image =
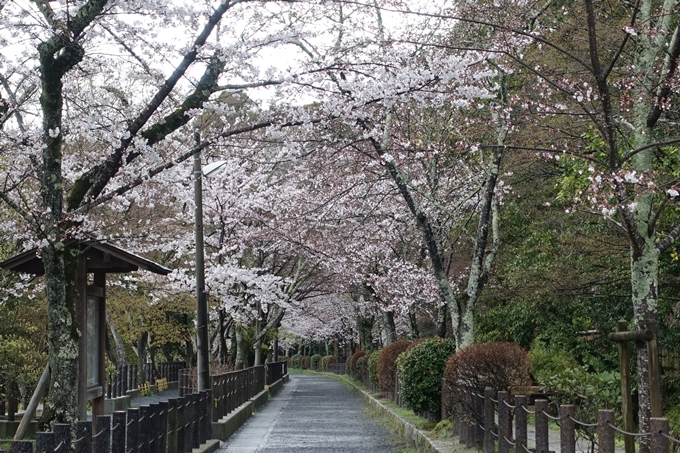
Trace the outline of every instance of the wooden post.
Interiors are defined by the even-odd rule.
[[[92,453],[92,423],[89,421],[78,421],[76,424],[76,440],[73,445],[75,453]],[[133,453],[137,453],[137,449],[133,450],[128,450]]]
[[[665,436],[669,436],[669,421],[665,418],[652,417],[650,420],[651,426],[651,442],[650,446],[653,453],[669,453],[669,439]]]
[[[527,410],[528,404],[528,400],[527,396],[521,395],[517,395],[515,398],[515,439],[516,445],[515,450],[518,452],[524,452],[528,445],[528,432],[527,434],[528,416]]]
[[[177,433],[178,429],[178,423],[177,410],[178,402],[177,398],[169,398],[168,402],[167,413],[167,427],[168,431],[167,440],[167,453],[178,453],[178,447],[177,449],[178,441]]]
[[[110,416],[104,415],[98,415],[96,418],[96,432],[93,436],[94,440],[94,449],[95,453],[110,453],[110,437],[111,421]]]
[[[467,394],[468,415],[468,419],[465,424],[466,432],[466,447],[470,448],[474,448],[476,445],[476,435],[475,437],[476,429],[476,419],[474,411],[474,405],[475,397],[473,389],[468,389]]]
[[[499,453],[509,453],[511,445],[510,444],[511,438],[510,415],[510,411],[507,403],[508,399],[508,392],[504,391],[498,391],[498,443]]]
[[[599,453],[615,453],[615,433],[612,427],[614,424],[614,410],[598,410],[598,435]]]
[[[495,415],[494,404],[492,400],[493,396],[493,389],[486,387],[484,393],[484,453],[494,453],[495,449],[495,443],[493,434],[493,430],[495,423]]]
[[[535,400],[535,421],[536,453],[549,453],[549,448],[548,421],[547,413],[549,401],[547,400]]]
[[[56,445],[55,449],[55,453],[71,453],[71,424],[67,423],[55,423],[53,426],[53,431],[55,435],[56,439],[55,441]]]
[[[125,453],[126,425],[126,411],[115,411],[113,414],[113,420],[111,432],[112,434],[111,438],[112,440],[111,445],[111,449],[112,453]]]
[[[56,445],[56,437],[54,433],[50,432],[36,432],[36,440],[35,449],[36,453],[53,453],[55,449]]]
[[[140,412],[138,408],[129,408],[127,411],[127,415],[128,419],[126,432],[127,448],[127,453],[138,453],[139,449],[139,422]]]
[[[484,427],[481,422],[483,419],[484,405],[484,400],[483,395],[476,392],[474,394],[474,411],[473,422],[475,426],[474,433],[475,431],[475,448],[481,449],[484,443]]]
[[[633,410],[631,390],[630,357],[629,342],[625,341],[618,342],[621,385],[622,404],[623,426],[623,430],[629,432],[634,432]],[[629,435],[624,435],[625,453],[635,453],[635,441],[633,436]],[[626,332],[628,324],[624,319],[617,322],[617,328],[618,332]]]
[[[10,441],[9,453],[33,453],[33,443],[30,441]]]
[[[561,405],[559,410],[560,414],[560,447],[562,453],[575,453],[575,424],[574,420],[575,412],[575,407],[572,405]]]

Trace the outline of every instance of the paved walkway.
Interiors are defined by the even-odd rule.
[[[224,453],[268,452],[284,453],[327,452],[360,453],[396,453],[387,441],[391,434],[386,428],[376,425],[364,412],[365,404],[361,396],[350,390],[341,383],[331,378],[311,375],[290,375],[291,379],[276,396],[272,399],[257,413],[252,416],[217,452]]]

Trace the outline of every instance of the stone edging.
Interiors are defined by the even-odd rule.
[[[449,441],[448,442],[435,440],[428,438],[424,432],[418,429],[411,423],[395,413],[389,408],[360,387],[352,380],[352,379],[344,378],[343,381],[352,385],[367,401],[372,407],[378,410],[381,414],[389,419],[391,427],[398,432],[400,436],[415,443],[415,445],[419,452],[426,453],[460,453],[474,451],[466,448],[462,445],[456,445]],[[446,446],[442,445],[437,444],[446,444]]]

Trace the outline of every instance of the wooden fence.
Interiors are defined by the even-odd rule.
[[[111,415],[98,416],[95,425],[90,421],[78,421],[73,428],[70,424],[54,424],[52,433],[37,432],[35,441],[9,441],[9,453],[97,453],[189,453],[211,438],[212,400],[211,390],[201,392],[179,398],[172,398],[167,401],[116,412]],[[75,436],[72,437],[71,429],[75,429]]]
[[[155,404],[147,405],[97,417],[94,425],[89,421],[81,421],[72,426],[68,424],[56,424],[52,433],[37,433],[35,441],[6,441],[10,453],[113,453],[189,453],[211,438],[212,422],[217,421],[264,390],[267,377],[265,365],[212,376],[213,389],[189,394]],[[287,371],[287,362],[271,363],[271,378],[282,378]],[[70,432],[75,428],[75,436]]]
[[[229,372],[212,377],[213,397],[214,409],[212,413],[212,421],[217,421],[238,407],[264,390],[265,382],[265,366],[261,365],[243,370]]]
[[[597,428],[597,441],[600,453],[614,453],[616,432],[632,439],[632,437],[648,439],[652,453],[669,453],[671,443],[680,444],[680,440],[670,437],[668,418],[651,418],[651,432],[641,433],[627,433],[614,425],[614,410],[598,410],[598,423],[589,424],[575,419],[575,405],[561,405],[557,416],[550,415],[548,411],[548,400],[536,399],[534,406],[534,410],[530,410],[529,397],[516,394],[512,405],[510,393],[502,391],[497,392],[497,399],[493,398],[495,390],[488,388],[481,392],[470,390],[464,391],[465,406],[469,413],[459,418],[458,429],[461,443],[471,448],[483,448],[484,453],[494,453],[497,444],[499,453],[520,452],[530,452],[528,442],[528,417],[533,414],[535,421],[535,452],[550,452],[548,423],[551,419],[559,425],[560,449],[562,453],[576,453],[576,426]]]
[[[126,395],[127,391],[139,388],[138,377],[138,365],[129,365],[117,367],[116,373],[110,374],[108,381],[107,398],[111,399]],[[158,379],[166,378],[168,382],[173,382],[178,381],[180,370],[186,367],[186,362],[165,362],[157,364],[155,367],[152,363],[143,364],[144,374],[147,383],[153,384]]]

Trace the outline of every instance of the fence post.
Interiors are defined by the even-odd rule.
[[[169,398],[168,402],[167,413],[168,434],[167,437],[167,453],[178,453],[178,406],[176,398]]]
[[[185,399],[186,398],[182,397],[177,400],[176,413],[177,411],[177,453],[184,453],[186,444],[185,427],[186,422],[185,403]]]
[[[205,390],[201,390],[199,394],[198,403],[197,401],[198,415],[197,417],[198,421],[198,445],[203,444],[207,440],[205,436],[205,426],[209,423],[211,423],[211,420],[206,419],[206,394]]]
[[[73,444],[75,453],[92,453],[92,423],[89,421],[77,421],[76,424],[76,440]]]
[[[598,442],[600,450],[600,453],[615,453],[615,433],[611,426],[614,424],[614,410],[598,410]]]
[[[113,423],[112,430],[112,442],[111,449],[112,453],[125,453],[126,425],[126,411],[115,411],[113,414]]]
[[[669,436],[669,422],[667,418],[656,418],[654,417],[650,419],[651,429],[651,451],[655,453],[669,453],[669,439],[665,436]]]
[[[474,409],[473,422],[475,427],[474,431],[475,443],[475,447],[479,449],[482,448],[484,441],[484,428],[483,424],[484,398],[482,394],[478,391],[474,393]]]
[[[168,422],[169,401],[160,401],[159,404],[159,423],[160,427],[159,440],[159,452],[165,453],[167,449]]]
[[[206,389],[206,419],[205,432],[206,440],[212,439],[212,422],[214,406],[213,405],[213,398],[211,389]]]
[[[193,446],[193,423],[194,417],[192,413],[191,395],[186,395],[184,398],[184,437],[185,441],[184,446],[184,453],[191,453]]]
[[[149,404],[150,408],[149,431],[146,437],[148,444],[148,449],[149,453],[155,453],[160,451],[158,447],[159,435],[160,428],[159,417],[160,409],[158,403]]]
[[[499,453],[509,453],[511,445],[510,444],[511,439],[510,414],[509,407],[507,402],[509,396],[507,391],[498,391],[498,441]]]
[[[192,446],[194,448],[199,448],[201,443],[200,438],[200,420],[199,403],[200,395],[197,393],[193,393],[190,395],[191,401],[192,427],[193,432],[192,437],[193,441]]]
[[[23,441],[10,441],[9,453],[33,453],[33,443],[30,441],[21,440]],[[4,405],[4,402],[0,402],[1,405]]]
[[[549,453],[548,421],[547,413],[549,401],[548,400],[535,400],[535,409],[536,453]]]
[[[516,446],[515,448],[517,452],[523,452],[528,446],[528,438],[527,431],[528,419],[527,412],[528,400],[527,396],[521,395],[517,395],[515,398],[515,438]]]
[[[110,437],[111,421],[110,416],[106,415],[101,415],[96,417],[96,434],[93,436],[94,440],[94,449],[95,453],[110,453]]]
[[[468,406],[468,419],[465,424],[466,436],[466,447],[471,448],[475,447],[476,443],[476,426],[474,409],[475,399],[475,395],[474,390],[470,388],[467,393],[468,397],[466,398]]]
[[[495,449],[495,444],[493,432],[493,429],[495,425],[495,415],[494,404],[492,400],[493,396],[493,389],[487,386],[484,391],[484,448],[484,453],[494,453]]]
[[[151,407],[148,405],[141,405],[139,408],[140,413],[139,420],[138,440],[139,442],[139,453],[155,453],[150,451],[149,447],[151,434],[150,432],[151,426]]]
[[[56,445],[55,449],[55,453],[70,453],[71,449],[71,424],[67,423],[55,423],[53,426],[53,431],[56,437],[55,441]]]
[[[140,412],[138,408],[128,408],[127,413],[128,421],[126,426],[127,450],[128,453],[138,453],[139,449],[139,424]]]
[[[575,407],[572,405],[561,405],[559,410],[560,416],[560,447],[562,453],[575,453],[575,423],[573,418],[575,415]]]
[[[35,449],[36,453],[53,453],[55,449],[56,445],[56,437],[54,433],[50,432],[36,432],[36,447]]]

